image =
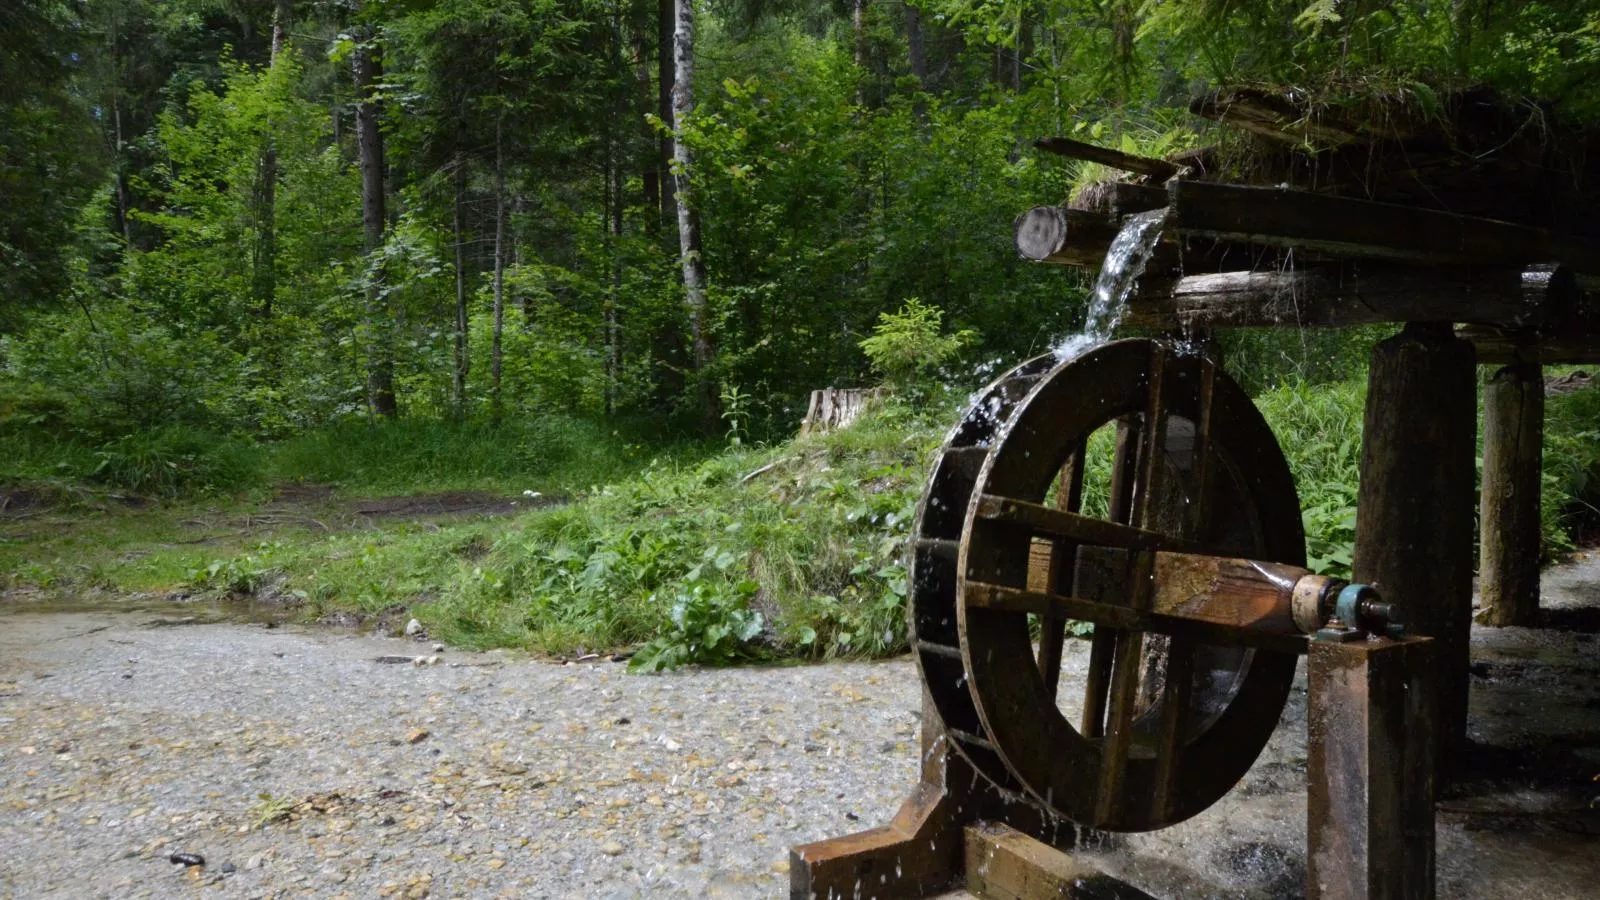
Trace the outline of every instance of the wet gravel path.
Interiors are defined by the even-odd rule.
[[[224,896],[255,897],[768,897],[786,894],[788,846],[879,824],[914,779],[919,690],[909,661],[629,676],[619,663],[554,664],[503,653],[444,652],[431,667],[379,662],[378,657],[432,654],[432,645],[315,629],[235,624],[174,624],[150,613],[4,613],[0,623],[0,898]],[[199,854],[206,865],[190,868],[168,861],[175,852]]]
[[[196,621],[181,611],[39,613],[0,605],[0,900],[46,898],[786,897],[788,847],[884,823],[915,779],[920,688],[909,660],[630,676],[618,662],[557,665],[511,653],[442,652],[434,665],[414,666],[410,657],[434,654],[431,642],[365,637],[336,629]],[[1545,573],[1545,605],[1563,630],[1474,629],[1471,737],[1505,754],[1506,772],[1440,804],[1439,896],[1477,900],[1589,898],[1600,869],[1600,799],[1589,778],[1600,763],[1600,554]],[[1264,900],[1304,896],[1305,700],[1302,674],[1273,740],[1239,787],[1211,808],[1175,828],[1122,838],[1089,859],[1162,897]],[[1075,641],[1063,666],[1070,677],[1086,663],[1086,649]],[[204,857],[204,867],[170,862],[180,852]]]

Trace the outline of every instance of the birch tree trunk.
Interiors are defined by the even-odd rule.
[[[691,150],[681,138],[681,129],[693,112],[693,101],[695,0],[676,0],[676,29],[674,37],[674,56],[676,76],[672,93],[674,120],[678,137],[674,142],[675,197],[679,235],[680,259],[690,326],[693,361],[701,407],[702,426],[710,433],[715,430],[719,419],[718,399],[708,372],[714,351],[709,331],[706,275],[701,245],[698,215],[690,195],[690,175],[693,163]]]
[[[502,342],[504,319],[504,279],[506,252],[505,180],[502,133],[502,122],[497,120],[496,126],[494,271],[493,276],[493,316],[491,354],[491,417],[498,422],[502,415]]]
[[[362,209],[364,244],[370,267],[366,295],[366,314],[369,333],[367,388],[369,407],[378,416],[392,418],[398,413],[393,384],[393,346],[391,322],[382,286],[384,271],[376,256],[383,246],[386,226],[383,139],[379,127],[379,102],[376,95],[382,73],[375,32],[369,27],[363,29],[353,54],[352,77],[357,98],[356,123],[359,165],[362,183]]]
[[[453,209],[453,223],[455,274],[455,314],[453,396],[455,414],[458,419],[465,419],[467,412],[466,384],[470,365],[468,350],[468,317],[465,257],[464,210],[467,176],[465,155],[458,150],[455,158]]]
[[[675,35],[674,0],[658,0],[658,69],[657,73],[658,107],[657,113],[665,128],[659,140],[659,155],[660,191],[659,209],[664,232],[670,234],[675,223],[675,180],[672,175],[672,162],[675,156],[674,140],[675,126],[673,93],[676,77],[674,58]]]

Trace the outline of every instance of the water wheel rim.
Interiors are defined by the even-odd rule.
[[[1040,380],[1061,361],[1047,353],[1016,366],[973,395],[973,401],[938,449],[913,524],[909,551],[907,621],[911,648],[939,722],[924,722],[925,732],[947,736],[953,750],[1003,793],[1020,793],[1020,786],[999,756],[986,746],[988,742],[969,691],[959,648],[957,598],[957,550],[977,474],[1005,423]]]
[[[976,606],[966,601],[968,584],[991,578],[1016,578],[1017,561],[1031,539],[984,517],[979,508],[984,495],[1039,501],[1071,448],[1105,423],[1149,409],[1153,377],[1169,414],[1200,417],[1193,391],[1206,364],[1157,341],[1131,340],[1104,345],[1051,370],[1013,411],[980,468],[964,523],[957,564],[957,628],[962,650],[962,669],[983,738],[1015,782],[1046,808],[1077,823],[1107,830],[1143,831],[1175,824],[1207,807],[1238,782],[1271,737],[1287,699],[1297,658],[1290,655],[1253,650],[1232,698],[1197,735],[1150,759],[1115,753],[1127,763],[1108,766],[1102,750],[1109,740],[1086,737],[1061,715],[1036,670],[1020,662],[1034,657],[1025,613]],[[1304,540],[1293,479],[1272,432],[1243,391],[1232,380],[1213,372],[1209,377],[1213,453],[1231,472],[1256,520],[1249,546],[1217,546],[1216,552],[1295,564],[1304,563]],[[1103,786],[1109,769],[1121,772]],[[984,571],[1009,565],[1010,572]]]

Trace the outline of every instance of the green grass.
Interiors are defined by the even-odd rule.
[[[0,522],[0,586],[34,586],[65,596],[92,590],[271,595],[300,603],[307,618],[343,609],[371,613],[404,605],[442,639],[468,647],[517,646],[553,653],[635,647],[641,668],[774,657],[875,656],[905,648],[903,546],[933,452],[957,410],[888,404],[844,431],[760,447],[735,447],[707,457],[699,446],[649,460],[618,435],[589,426],[562,427],[554,437],[540,431],[432,426],[323,433],[275,447],[274,474],[348,486],[330,496],[273,506],[263,490],[236,496],[199,496],[135,508],[102,494],[64,493],[70,503]],[[1297,478],[1312,567],[1334,574],[1348,574],[1354,533],[1364,381],[1278,385],[1256,396]],[[1551,398],[1546,441],[1547,547],[1560,549],[1568,527],[1594,520],[1600,481],[1600,389]],[[492,490],[515,498],[524,489],[571,496],[573,502],[501,516],[373,518],[353,514],[354,496],[416,488]],[[1104,481],[1103,446],[1089,474]]]

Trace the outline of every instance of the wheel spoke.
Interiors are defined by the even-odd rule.
[[[1202,544],[1147,529],[1135,527],[1053,508],[1021,499],[984,494],[979,497],[977,512],[979,518],[997,523],[1025,528],[1036,534],[1083,544],[1141,550],[1170,550],[1179,552],[1206,553]]]
[[[1110,687],[1113,660],[1117,637],[1114,631],[1096,625],[1091,640],[1091,654],[1086,679],[1080,732],[1087,738],[1098,739],[1104,736],[1107,694]],[[1128,416],[1118,420],[1108,510],[1110,522],[1125,525],[1130,521],[1132,500],[1141,445],[1141,424],[1137,416]]]
[[[1143,631],[1125,630],[1116,636],[1106,732],[1101,748],[1101,767],[1096,798],[1097,823],[1110,822],[1120,807],[1130,751],[1133,743],[1135,712],[1142,665]],[[1140,553],[1136,558],[1136,569],[1129,609],[1137,613],[1149,608],[1154,556]]]
[[[1166,817],[1176,790],[1179,764],[1191,696],[1196,648],[1192,641],[1174,635],[1169,641],[1165,675],[1161,698],[1161,719],[1155,755],[1157,768],[1152,799],[1152,815],[1158,818]]]
[[[1048,613],[1040,617],[1040,646],[1037,664],[1048,695],[1053,701],[1056,697],[1061,671],[1061,660],[1067,618]],[[1087,444],[1080,444],[1060,470],[1055,508],[1064,512],[1078,513],[1081,508]],[[1047,583],[1052,593],[1068,593],[1071,588],[1071,577],[1075,564],[1077,544],[1058,539],[1052,548],[1051,561]]]

